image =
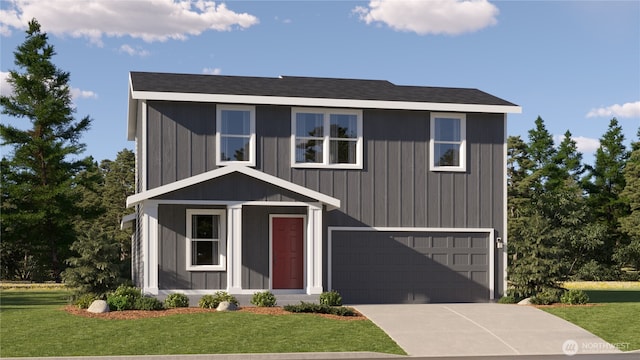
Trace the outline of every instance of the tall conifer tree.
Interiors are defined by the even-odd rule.
[[[0,98],[2,113],[29,123],[31,128],[20,130],[26,126],[0,125],[0,134],[3,144],[12,147],[12,152],[8,158],[3,159],[2,194],[2,241],[20,254],[14,257],[28,261],[34,272],[30,275],[22,275],[36,280],[49,278],[59,281],[63,263],[75,238],[73,222],[82,213],[78,206],[80,194],[76,191],[76,175],[91,165],[91,158],[78,159],[85,147],[80,141],[80,137],[90,126],[91,120],[88,116],[76,121],[73,116],[74,110],[69,85],[69,73],[58,69],[51,60],[55,54],[54,47],[48,43],[47,34],[42,32],[39,24],[35,19],[29,22],[25,40],[14,53],[17,70],[10,70],[8,81],[14,92]],[[16,274],[2,274],[10,277]]]

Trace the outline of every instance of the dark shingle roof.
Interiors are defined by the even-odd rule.
[[[131,82],[133,91],[150,92],[187,93],[237,95],[273,96],[284,97],[342,99],[439,103],[518,106],[512,103],[479,90],[467,88],[429,87],[415,86],[399,86],[387,81],[284,76],[279,78],[235,76],[205,75],[165,73],[131,72]]]

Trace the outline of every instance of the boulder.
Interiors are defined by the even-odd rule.
[[[524,299],[519,302],[518,301],[518,305],[531,305],[531,303],[530,298],[526,298]]]
[[[109,307],[106,301],[102,300],[94,300],[87,310],[88,312],[95,313],[106,313],[110,311]]]
[[[216,309],[218,311],[234,311],[238,309],[237,305],[233,303],[226,301],[221,301]]]

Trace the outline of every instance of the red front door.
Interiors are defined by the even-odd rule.
[[[303,257],[304,253],[303,241],[304,237],[304,218],[300,217],[272,217],[272,271],[273,278],[272,285],[273,289],[302,289],[304,285]]]

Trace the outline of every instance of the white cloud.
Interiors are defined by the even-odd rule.
[[[623,105],[616,104],[609,106],[605,107],[595,108],[589,111],[586,116],[589,117],[608,117],[631,118],[640,117],[640,101],[636,101],[622,104]]]
[[[496,18],[499,12],[498,8],[486,0],[405,0],[401,1],[389,0],[370,0],[368,7],[357,6],[353,11],[359,15],[360,19],[368,24],[375,23],[383,23],[395,30],[413,32],[421,35],[432,34],[443,34],[456,35],[469,32],[473,32],[497,23]]]
[[[127,44],[121,45],[118,51],[122,53],[125,53],[131,56],[136,56],[145,57],[151,54],[150,53],[150,52],[141,48],[142,47],[135,47],[135,48]]]
[[[98,45],[102,45],[102,37],[119,37],[128,36],[150,42],[174,39],[184,40],[189,36],[196,36],[207,30],[229,31],[235,28],[247,28],[257,24],[259,18],[247,13],[237,13],[228,9],[225,4],[209,0],[147,0],[125,1],[103,0],[13,0],[6,10],[0,10],[0,34],[10,34],[11,28],[24,29],[32,18],[38,19],[43,31],[60,36],[68,35],[73,37],[86,38]]]
[[[220,75],[221,73],[221,69],[219,68],[203,68],[202,72],[203,74],[216,75]]]
[[[69,88],[72,99],[76,100],[79,99],[96,99],[99,97],[95,92],[87,90],[82,90],[78,88],[71,87]],[[12,95],[13,91],[11,84],[7,81],[9,76],[9,72],[4,72],[0,71],[0,94],[4,96],[8,96]]]
[[[70,90],[71,95],[73,100],[82,99],[96,99],[99,97],[98,96],[95,92],[86,90],[82,90],[78,88],[71,87]]]
[[[600,145],[599,140],[582,136],[571,136],[572,140],[575,141],[577,150],[584,154],[588,154],[593,153],[597,150]],[[552,138],[554,139],[554,143],[557,147],[563,140],[565,135],[556,135]]]
[[[600,140],[581,136],[575,136],[571,138],[576,142],[576,146],[578,150],[583,153],[592,153],[596,151],[600,145],[599,141]]]
[[[9,72],[4,72],[0,71],[0,95],[4,96],[8,96],[12,94],[13,90],[11,84],[7,81],[9,76]]]

